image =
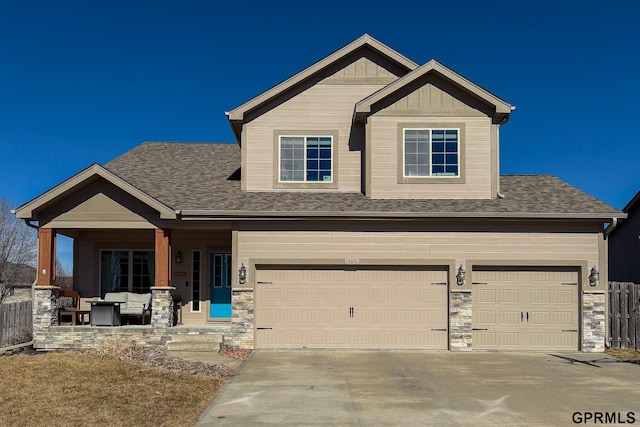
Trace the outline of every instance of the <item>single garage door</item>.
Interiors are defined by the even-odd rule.
[[[509,270],[473,271],[472,313],[473,317],[473,348],[492,350],[578,350],[579,312],[578,274],[576,270],[572,271],[548,270]]]
[[[308,269],[299,267],[261,268],[256,271],[256,299],[255,304],[256,348],[338,348],[361,349],[448,349],[448,334],[447,273],[444,268],[436,269],[415,268],[403,266],[395,268],[360,268],[348,270],[333,267]]]

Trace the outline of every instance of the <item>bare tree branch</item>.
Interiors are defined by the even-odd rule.
[[[11,293],[20,275],[20,265],[29,265],[34,266],[36,261],[37,245],[37,237],[35,231],[11,213],[11,206],[4,197],[0,199],[0,304]]]

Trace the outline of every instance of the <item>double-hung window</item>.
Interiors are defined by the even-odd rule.
[[[279,137],[279,151],[280,155],[279,170],[279,181],[284,182],[293,183],[297,182],[308,183],[320,182],[327,183],[333,182],[333,136],[306,136],[288,135]]]
[[[415,177],[460,177],[460,129],[419,129],[405,128],[403,134],[403,153],[404,157],[403,168],[403,176],[408,178]]]

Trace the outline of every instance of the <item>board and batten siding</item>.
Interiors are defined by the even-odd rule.
[[[522,261],[522,265],[528,265],[532,262],[581,260],[590,264],[597,263],[599,255],[599,235],[595,233],[471,232],[458,231],[446,232],[407,232],[325,231],[238,231],[238,263],[266,259],[282,259],[284,264],[293,260],[333,259],[340,261],[347,259],[400,261],[415,260],[454,260],[458,263],[467,259],[495,260],[496,266],[507,262]]]
[[[491,119],[487,117],[427,117],[405,116],[379,116],[375,115],[370,118],[368,134],[370,139],[369,146],[367,192],[371,198],[430,198],[453,199],[486,199],[495,196],[492,192],[492,176],[494,169],[492,162]],[[400,183],[397,177],[404,172],[397,169],[402,168],[403,162],[399,155],[402,142],[400,129],[404,127],[428,127],[431,123],[437,128],[450,123],[453,128],[462,123],[464,128],[461,169],[465,182],[442,183],[446,178],[437,178],[438,182]]]
[[[334,142],[334,158],[339,155],[337,175],[338,186],[337,191],[356,192],[361,191],[361,151],[350,149],[351,123],[355,103],[381,88],[382,84],[319,84],[308,89],[272,109],[244,126],[243,135],[243,171],[243,189],[250,191],[274,191],[274,180],[277,181],[278,166],[274,140],[274,131],[295,131],[304,134],[305,130],[313,132],[323,131],[338,133],[338,140]],[[314,189],[306,187],[303,191],[314,191]],[[318,188],[318,191],[327,191],[326,188]],[[334,168],[334,180],[337,173]],[[301,191],[299,188],[291,191]],[[287,191],[285,188],[278,191]]]

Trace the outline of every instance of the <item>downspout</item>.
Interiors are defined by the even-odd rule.
[[[497,192],[496,196],[500,199],[504,199],[505,197],[505,195],[500,192]]]
[[[604,238],[607,239],[608,237],[614,230],[617,227],[618,223],[618,219],[617,217],[613,217],[611,222],[609,226],[604,230]]]

